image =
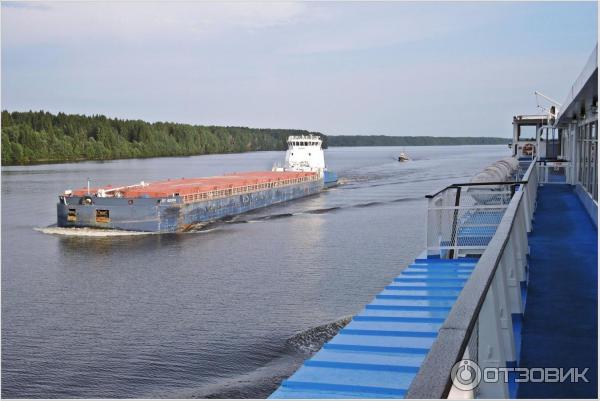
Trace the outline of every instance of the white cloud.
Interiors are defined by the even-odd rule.
[[[350,28],[333,25],[323,29],[319,32],[311,31],[305,31],[296,45],[289,49],[291,53],[307,54],[339,52],[365,49],[409,42],[435,36],[453,28],[446,24],[434,24],[431,30],[426,31],[422,29],[422,20],[403,17],[392,23],[387,23],[374,20],[360,20]]]
[[[2,3],[2,100],[5,108],[16,110],[36,108],[83,113],[103,113],[114,116],[211,124],[309,128],[332,133],[368,132],[398,134],[404,127],[414,134],[486,134],[489,127],[510,125],[510,116],[535,106],[530,94],[536,89],[560,98],[580,67],[572,62],[588,56],[587,41],[595,41],[595,17],[591,15],[583,29],[576,29],[582,18],[566,18],[576,24],[561,26],[560,34],[571,33],[569,39],[557,44],[561,58],[536,44],[545,36],[546,18],[530,19],[539,6],[526,12],[521,4],[435,3],[266,3],[228,2],[222,3],[144,2],[87,2],[83,3]],[[485,116],[485,124],[469,124],[474,115]],[[564,11],[551,9],[544,15],[562,15]]]
[[[315,24],[310,25],[298,35],[296,42],[288,48],[288,53],[307,54],[314,54],[363,50],[416,42],[443,37],[445,35],[484,26],[500,18],[499,11],[464,3],[446,4],[395,2],[381,3],[345,3],[343,8],[327,3],[319,3],[313,4],[310,11]]]
[[[267,3],[245,2],[63,2],[59,3],[2,3],[2,37],[5,45],[12,46],[34,44],[65,44],[110,39],[136,42],[161,39],[198,40],[232,29],[245,29],[250,30],[292,23],[304,13],[306,7],[303,3],[291,2],[271,2]]]

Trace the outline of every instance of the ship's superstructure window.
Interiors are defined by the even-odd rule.
[[[581,125],[577,127],[577,146],[578,156],[577,177],[578,181],[593,197],[596,201],[598,198],[597,172],[598,168],[597,152],[598,132],[598,122],[596,120]]]
[[[538,127],[535,125],[523,125],[519,127],[518,138],[518,140],[522,141],[527,140],[535,141],[536,139],[536,132]]]
[[[580,185],[594,200],[598,201],[598,126],[597,99],[592,104],[588,104],[585,109],[578,113],[571,116],[559,129],[558,141],[561,143],[558,149],[561,158],[570,162],[567,181],[572,185]]]
[[[109,210],[103,210],[99,209],[97,210],[96,211],[96,222],[102,223],[106,223],[110,222],[110,219]]]

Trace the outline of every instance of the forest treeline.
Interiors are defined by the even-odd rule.
[[[42,111],[14,112],[2,111],[1,122],[1,165],[9,165],[77,161],[82,160],[103,160],[171,156],[178,156],[272,150],[286,150],[286,138],[291,135],[314,134],[323,137],[324,146],[397,146],[432,145],[499,144],[508,143],[509,139],[482,137],[460,137],[456,138],[442,137],[350,136],[325,136],[317,132],[287,129],[262,129],[243,127],[205,126],[165,122],[150,123],[139,120],[125,120],[105,117],[101,115],[87,116],[82,115],[54,114]]]
[[[411,136],[357,135],[337,135],[328,137],[328,146],[335,146],[417,146],[440,145],[481,145],[508,144],[511,139],[496,137],[443,137],[421,136]]]
[[[101,115],[92,116],[57,114],[42,111],[36,112],[13,112],[3,111],[1,118],[2,149],[1,154],[2,165],[8,165],[87,160],[102,160],[170,156],[179,156],[269,150],[283,150],[287,148],[286,139],[290,135],[322,134],[303,130],[279,129],[261,129],[242,127],[204,126],[164,122],[150,123],[139,120],[125,120],[109,118]]]

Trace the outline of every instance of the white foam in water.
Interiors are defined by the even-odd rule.
[[[302,352],[309,353],[317,352],[323,345],[325,343],[331,339],[352,320],[352,316],[346,316],[335,321],[322,325],[310,328],[304,331],[298,333],[287,340],[287,344]]]
[[[37,227],[33,229],[46,234],[67,236],[90,237],[100,237],[123,236],[148,235],[156,233],[148,232],[140,232],[120,230],[99,229],[87,228],[70,228],[64,227],[51,226],[47,227]]]

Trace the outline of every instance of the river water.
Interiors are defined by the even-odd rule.
[[[402,148],[384,147],[360,148],[333,148],[326,151],[327,164],[340,176],[341,185],[315,196],[242,215],[228,222],[211,225],[200,231],[182,234],[122,235],[102,232],[100,236],[48,227],[55,223],[57,194],[68,188],[84,187],[89,176],[93,185],[122,184],[171,178],[215,175],[230,172],[268,169],[284,157],[284,152],[272,152],[46,165],[2,168],[2,397],[266,397],[341,325],[346,317],[356,313],[425,248],[426,206],[424,195],[454,182],[463,182],[491,162],[509,155],[509,148],[503,146],[405,147],[413,161],[402,163],[395,161]]]

